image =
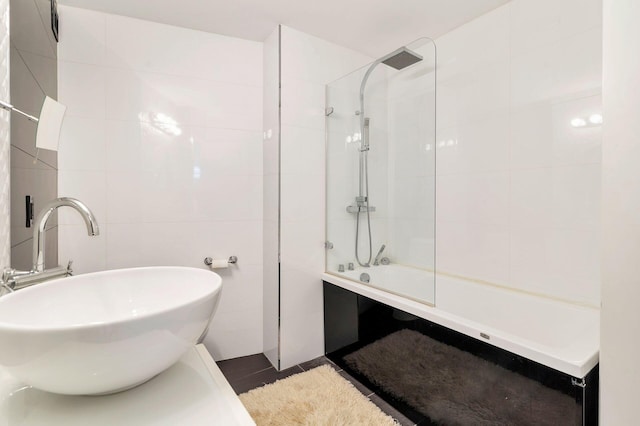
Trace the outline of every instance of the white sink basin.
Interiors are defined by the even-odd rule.
[[[212,272],[193,268],[177,267],[150,267],[105,271],[55,280],[24,289],[0,298],[0,363],[12,374],[27,384],[39,389],[56,393],[79,395],[102,394],[124,390],[145,382],[174,364],[205,332],[217,306],[221,289],[221,277]]]

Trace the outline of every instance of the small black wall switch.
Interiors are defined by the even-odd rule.
[[[26,227],[29,228],[32,226],[33,222],[33,214],[34,208],[33,199],[30,195],[26,195],[25,197],[26,217]]]

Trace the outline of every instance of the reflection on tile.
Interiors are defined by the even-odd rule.
[[[262,131],[262,88],[239,84],[223,83],[171,75],[128,70],[111,69],[106,78],[106,91],[107,119],[143,121],[155,124],[164,117],[177,123],[178,129],[183,125],[192,125]],[[179,129],[176,134],[182,133]]]
[[[54,47],[51,43],[47,33],[50,28],[43,23],[37,4],[35,0],[21,0],[19,1],[11,1],[10,13],[11,29],[11,41],[20,50],[55,59],[56,55]]]
[[[38,117],[45,95],[37,80],[32,75],[17,49],[12,47],[11,52],[11,74],[12,78],[11,85],[11,101],[13,105],[25,112]],[[18,118],[27,121],[24,117],[18,115]],[[13,118],[17,114],[11,114]],[[33,123],[29,122],[28,123],[33,126]]]
[[[33,228],[26,228],[26,207],[25,196],[30,195],[34,203],[35,214],[40,211],[41,207],[50,200],[56,198],[57,192],[57,174],[56,170],[44,167],[33,169],[26,168],[26,169],[13,167],[11,171],[11,179],[12,183],[11,194],[11,243],[14,245],[32,237],[33,233]],[[32,255],[28,255],[29,262]]]
[[[55,99],[57,98],[57,60],[29,53],[30,52],[20,52],[20,56],[28,68],[30,72],[36,80],[38,84],[47,95]],[[13,58],[17,60],[19,58]]]
[[[601,163],[602,126],[586,126],[582,128],[576,128],[571,125],[571,121],[576,118],[582,118],[586,120],[593,114],[600,114],[602,110],[602,99],[600,95],[580,97],[559,102],[542,102],[529,104],[513,110],[511,117],[511,164],[513,168],[544,167],[596,163]]]

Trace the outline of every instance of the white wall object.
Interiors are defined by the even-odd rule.
[[[640,345],[637,337],[640,318],[638,303],[640,296],[640,219],[640,174],[637,162],[640,157],[640,99],[637,94],[640,71],[640,59],[637,54],[640,44],[640,4],[632,0],[604,0],[603,48],[604,52],[603,86],[604,126],[603,161],[602,165],[603,205],[602,247],[603,269],[601,324],[600,387],[600,425],[629,425],[637,423],[637,402],[635,389],[640,380],[637,355]]]
[[[60,132],[66,109],[66,107],[48,96],[46,96],[39,116],[36,135],[36,148],[57,151],[58,149]]]
[[[280,368],[284,369],[324,354],[322,275],[324,271],[325,174],[324,131],[325,85],[372,60],[368,57],[348,49],[306,34],[282,25],[281,30],[281,94],[280,207]]]
[[[598,125],[574,127],[571,120],[602,113],[601,100],[602,59],[601,40],[601,0],[575,1],[515,0],[436,39],[438,62],[436,217],[436,266],[438,270],[518,290],[598,308],[600,303],[600,177],[602,128]]]
[[[279,178],[280,154],[280,29],[279,25],[264,42],[263,59],[264,78],[263,91],[263,190],[263,340],[263,353],[275,367],[279,368],[280,353],[279,348],[280,326],[279,310],[280,298],[279,240],[280,199]]]
[[[10,112],[3,110],[0,113],[0,267],[10,267],[10,209],[9,205],[10,195]],[[9,76],[9,42],[10,38],[9,29],[9,0],[0,0],[0,97],[4,100],[8,100],[10,95]]]
[[[59,147],[59,195],[81,198],[94,212],[101,226],[101,236],[88,239],[76,215],[60,210],[60,263],[72,258],[77,273],[136,266],[172,265],[208,268],[202,263],[205,257],[238,256],[238,264],[217,272],[224,278],[221,302],[204,343],[217,360],[262,352],[262,52],[262,43],[244,40],[71,7],[60,7],[59,82],[59,101],[68,106]]]

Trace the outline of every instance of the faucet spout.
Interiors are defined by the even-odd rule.
[[[45,265],[45,231],[47,222],[52,213],[58,208],[64,206],[71,207],[77,211],[82,217],[86,225],[89,236],[95,236],[99,235],[99,229],[97,221],[94,215],[88,207],[80,201],[74,198],[62,197],[53,200],[46,204],[38,214],[34,223],[33,244],[33,261],[32,272],[43,272]]]

